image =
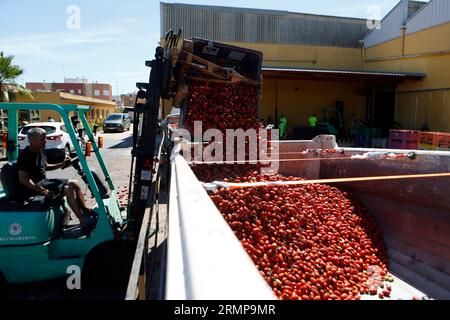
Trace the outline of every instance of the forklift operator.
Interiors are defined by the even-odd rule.
[[[43,152],[46,142],[46,131],[41,128],[31,128],[28,133],[29,145],[19,155],[17,161],[17,165],[19,173],[19,181],[27,188],[21,188],[19,198],[26,200],[31,197],[38,195],[44,195],[47,199],[51,199],[56,196],[63,194],[67,197],[68,204],[79,220],[82,227],[88,223],[89,217],[93,215],[92,209],[87,208],[78,182],[73,180],[63,179],[47,179],[46,174],[46,170],[50,171],[59,169],[65,167],[70,161],[69,156],[62,163],[56,164],[48,164],[45,156]]]

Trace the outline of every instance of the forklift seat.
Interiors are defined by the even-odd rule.
[[[5,163],[0,173],[0,180],[6,195],[6,197],[0,198],[0,212],[12,211],[21,212],[31,212],[29,211],[40,212],[47,211],[52,205],[56,204],[55,201],[48,201],[44,196],[38,195],[25,200],[17,199],[16,196],[22,186],[20,185],[16,161]]]
[[[18,192],[20,185],[18,174],[17,165],[17,161],[11,161],[13,162],[9,162],[4,165],[1,171],[0,176],[1,183],[6,194],[6,197],[11,198]]]

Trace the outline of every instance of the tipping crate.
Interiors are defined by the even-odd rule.
[[[261,76],[262,58],[262,52],[197,38],[193,38],[192,41],[186,41],[180,55],[181,67],[179,74],[185,80],[181,96],[187,97],[181,107],[180,128],[185,128],[192,132],[194,121],[202,121],[204,130],[210,129],[211,125],[221,130],[227,125],[231,129],[256,127],[262,78]],[[246,114],[248,118],[252,118],[252,123],[243,123],[243,119],[238,119],[229,108],[235,109],[235,113]],[[243,102],[236,103],[237,97],[242,97]],[[239,88],[251,88],[248,90]],[[217,95],[217,101],[213,101]],[[229,94],[224,96],[225,91]]]

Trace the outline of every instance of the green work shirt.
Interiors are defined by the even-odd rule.
[[[308,119],[310,120],[308,120],[311,127],[316,127],[316,126],[318,119],[315,117],[313,116]]]

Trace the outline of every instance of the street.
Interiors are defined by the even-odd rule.
[[[101,152],[107,168],[115,186],[119,193],[118,197],[121,204],[126,205],[128,189],[131,160],[132,134],[132,126],[130,131],[122,133],[111,133],[105,134],[102,132],[97,135],[104,137],[104,147]],[[12,285],[8,286],[4,296],[0,293],[0,299],[4,298],[16,300],[19,299],[36,300],[59,299],[82,299],[86,298],[91,299],[112,299],[121,298],[111,294],[111,296],[105,293],[97,294],[93,294],[75,290],[70,292],[66,287],[65,279],[56,279],[58,280],[22,285]],[[94,205],[94,201],[91,197],[86,185],[80,178],[74,168],[70,167],[64,170],[58,170],[47,173],[48,178],[67,178],[79,181],[86,196],[85,196],[88,206]],[[93,152],[92,155],[88,160],[90,167],[97,170],[97,172],[101,172]],[[72,222],[65,221],[69,224],[77,224],[77,220],[72,213]],[[0,169],[4,164],[6,162],[0,162]]]

